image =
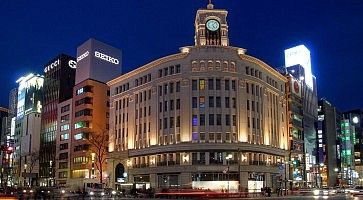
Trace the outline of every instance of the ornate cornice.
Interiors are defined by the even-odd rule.
[[[122,75],[108,82],[107,83],[108,86],[110,86],[124,80],[129,78],[133,76],[139,75],[141,73],[150,69],[163,63],[164,63],[180,59],[184,58],[189,54],[187,53],[177,53],[179,54],[175,54],[163,57],[158,59],[151,62],[132,71]]]
[[[286,82],[288,81],[287,78],[275,70],[270,66],[264,62],[254,57],[244,54],[239,54],[239,56],[242,60],[246,60],[247,61],[252,62],[260,66],[266,70],[267,71],[284,81]]]

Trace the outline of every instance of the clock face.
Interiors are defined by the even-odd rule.
[[[207,29],[211,31],[215,31],[219,29],[220,25],[218,21],[213,19],[209,20],[208,20],[206,24]]]

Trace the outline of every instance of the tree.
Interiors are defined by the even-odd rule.
[[[103,183],[103,175],[104,163],[106,162],[108,150],[108,130],[101,129],[100,131],[96,131],[89,133],[88,139],[87,139],[90,145],[89,149],[91,153],[94,153],[95,157],[95,162],[96,167],[99,172],[100,175],[99,180],[100,178],[100,183]]]
[[[33,151],[29,153],[28,153],[23,156],[25,158],[24,163],[25,164],[27,165],[27,169],[24,170],[26,170],[25,173],[27,170],[30,175],[33,172],[34,168],[39,160],[40,156],[40,155],[39,151]],[[31,176],[30,178],[29,176],[29,182],[31,185],[32,186]]]

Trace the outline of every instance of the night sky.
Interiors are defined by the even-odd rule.
[[[121,49],[123,53],[123,72],[127,72],[158,58],[178,52],[180,47],[194,44],[194,20],[197,9],[207,5],[207,0],[129,0],[65,1],[39,0],[35,1],[21,0],[5,0],[0,2],[0,68],[1,88],[0,104],[4,106],[8,105],[8,93],[12,87],[16,87],[15,80],[28,72],[43,73],[44,64],[61,52],[75,56],[77,47],[89,38],[92,37]],[[248,49],[247,54],[257,57],[275,68],[284,65],[284,57],[283,50],[299,44],[305,44],[311,51],[312,56],[313,74],[317,77],[318,91],[319,97],[325,97],[342,111],[355,108],[363,108],[363,92],[362,88],[363,60],[363,0],[267,0],[263,1],[225,0],[214,0],[215,8],[221,8],[229,11],[228,18],[230,45]]]

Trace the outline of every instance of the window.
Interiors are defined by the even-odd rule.
[[[76,95],[78,95],[88,92],[92,92],[92,86],[85,86],[81,88],[80,88],[76,91]]]
[[[170,123],[170,128],[174,128],[174,117],[170,117],[170,122],[169,125]]]
[[[60,153],[59,156],[59,160],[69,159],[68,158],[68,153]]]
[[[249,67],[247,66],[245,67],[246,71],[246,74],[249,75]]]
[[[210,90],[214,90],[214,79],[208,79],[208,89]]]
[[[192,108],[197,108],[197,97],[192,97]]]
[[[168,101],[164,101],[164,112],[167,111],[168,103]]]
[[[251,101],[252,111],[255,111],[255,102],[253,101]]]
[[[170,100],[170,110],[174,110],[174,100]],[[151,113],[151,108],[149,105],[149,116]]]
[[[221,107],[221,97],[216,97],[216,107],[219,108]]]
[[[225,115],[225,122],[226,126],[230,126],[230,115]]]
[[[66,112],[70,110],[70,106],[68,103],[68,105],[61,107],[61,113],[62,113]]]
[[[209,106],[210,108],[214,107],[214,97],[213,96],[209,96]]]
[[[209,125],[214,125],[214,114],[209,114]]]
[[[214,141],[215,139],[215,134],[213,133],[209,133],[209,139],[210,141]]]
[[[159,102],[159,112],[162,112],[163,108],[162,110],[163,106],[162,108],[162,102]],[[135,115],[136,117],[137,119],[137,114]],[[135,113],[137,113],[137,108],[136,111]]]
[[[168,90],[168,85],[166,84],[164,84],[164,95],[167,94]]]
[[[222,122],[221,118],[221,114],[217,114],[217,120],[216,125],[222,125],[222,123],[221,120]]]
[[[159,78],[162,77],[162,69],[159,69],[158,73],[159,71],[158,76]]]
[[[176,82],[176,92],[180,92],[180,82],[178,82],[180,81]]]
[[[90,123],[87,121],[79,121],[81,122],[76,122],[74,126],[75,126],[75,129],[84,128],[89,128],[90,127]]]
[[[180,99],[177,99],[176,102],[176,109],[179,110],[180,108]]]
[[[58,175],[59,178],[68,178],[68,172],[66,171],[62,171],[64,172],[59,172]],[[60,169],[61,169],[61,168],[60,167]]]
[[[247,100],[247,110],[249,110],[250,109],[249,100]]]
[[[169,92],[172,93],[174,92],[174,83],[170,83],[169,86]]]
[[[199,99],[199,107],[201,108],[205,108],[205,97],[204,96],[200,96]]]
[[[225,80],[225,90],[229,91],[228,90],[230,89],[230,81],[229,80]]]
[[[63,143],[65,144],[60,144],[59,146],[60,150],[64,150],[68,149],[68,143]]]
[[[246,82],[246,93],[249,93],[249,83]]]
[[[205,126],[205,114],[200,114],[200,126]]]
[[[198,126],[198,116],[197,115],[193,115],[192,118],[192,126]]]
[[[162,86],[159,86],[159,96],[162,96]],[[136,97],[136,99],[137,99],[137,98]]]
[[[74,139],[76,140],[87,139],[89,134],[87,133],[80,132],[82,133],[78,133],[74,135]]]
[[[220,79],[216,79],[216,90],[221,90],[221,80]]]
[[[174,66],[169,66],[170,72],[171,75],[175,73]]]
[[[68,129],[70,128],[69,124],[65,124],[61,126],[60,129],[62,131],[70,130]]]
[[[92,116],[92,110],[90,109],[86,109],[78,111],[75,113],[75,117],[86,116]]]
[[[230,107],[230,98],[229,97],[225,97],[225,107],[228,108]]]
[[[176,69],[176,73],[181,73],[181,68],[180,64],[176,64],[178,65],[175,65]]]
[[[68,163],[66,162],[59,162],[59,169],[64,169],[68,168]]]
[[[79,100],[78,99],[75,103],[75,106],[78,106],[84,104],[92,104],[92,98],[90,97],[86,97],[84,98],[83,98]],[[117,106],[117,103],[116,104]]]
[[[69,138],[69,133],[64,133],[66,134],[61,134],[60,137],[60,141],[68,140]]]
[[[192,89],[193,91],[197,90],[197,80],[192,80]]]
[[[232,125],[235,126],[236,126],[236,115],[232,115]]]
[[[207,86],[205,84],[205,80],[204,79],[200,79],[199,82],[199,90],[205,90],[205,86]]]
[[[167,76],[168,74],[168,68],[164,68],[164,76]]]
[[[176,127],[180,127],[180,116],[177,116],[176,125]]]
[[[61,123],[68,121],[69,121],[69,119],[70,115],[68,113],[67,115],[61,116]]]
[[[78,157],[73,158],[73,163],[79,164],[83,163],[81,164],[84,164],[88,162],[88,157],[82,156]]]
[[[236,81],[234,80],[232,80],[232,90],[235,91],[236,91]]]
[[[168,118],[164,118],[163,128],[166,129],[167,129],[168,125],[167,122],[168,124],[167,120],[168,122]]]
[[[236,98],[232,98],[232,108],[236,108]]]

